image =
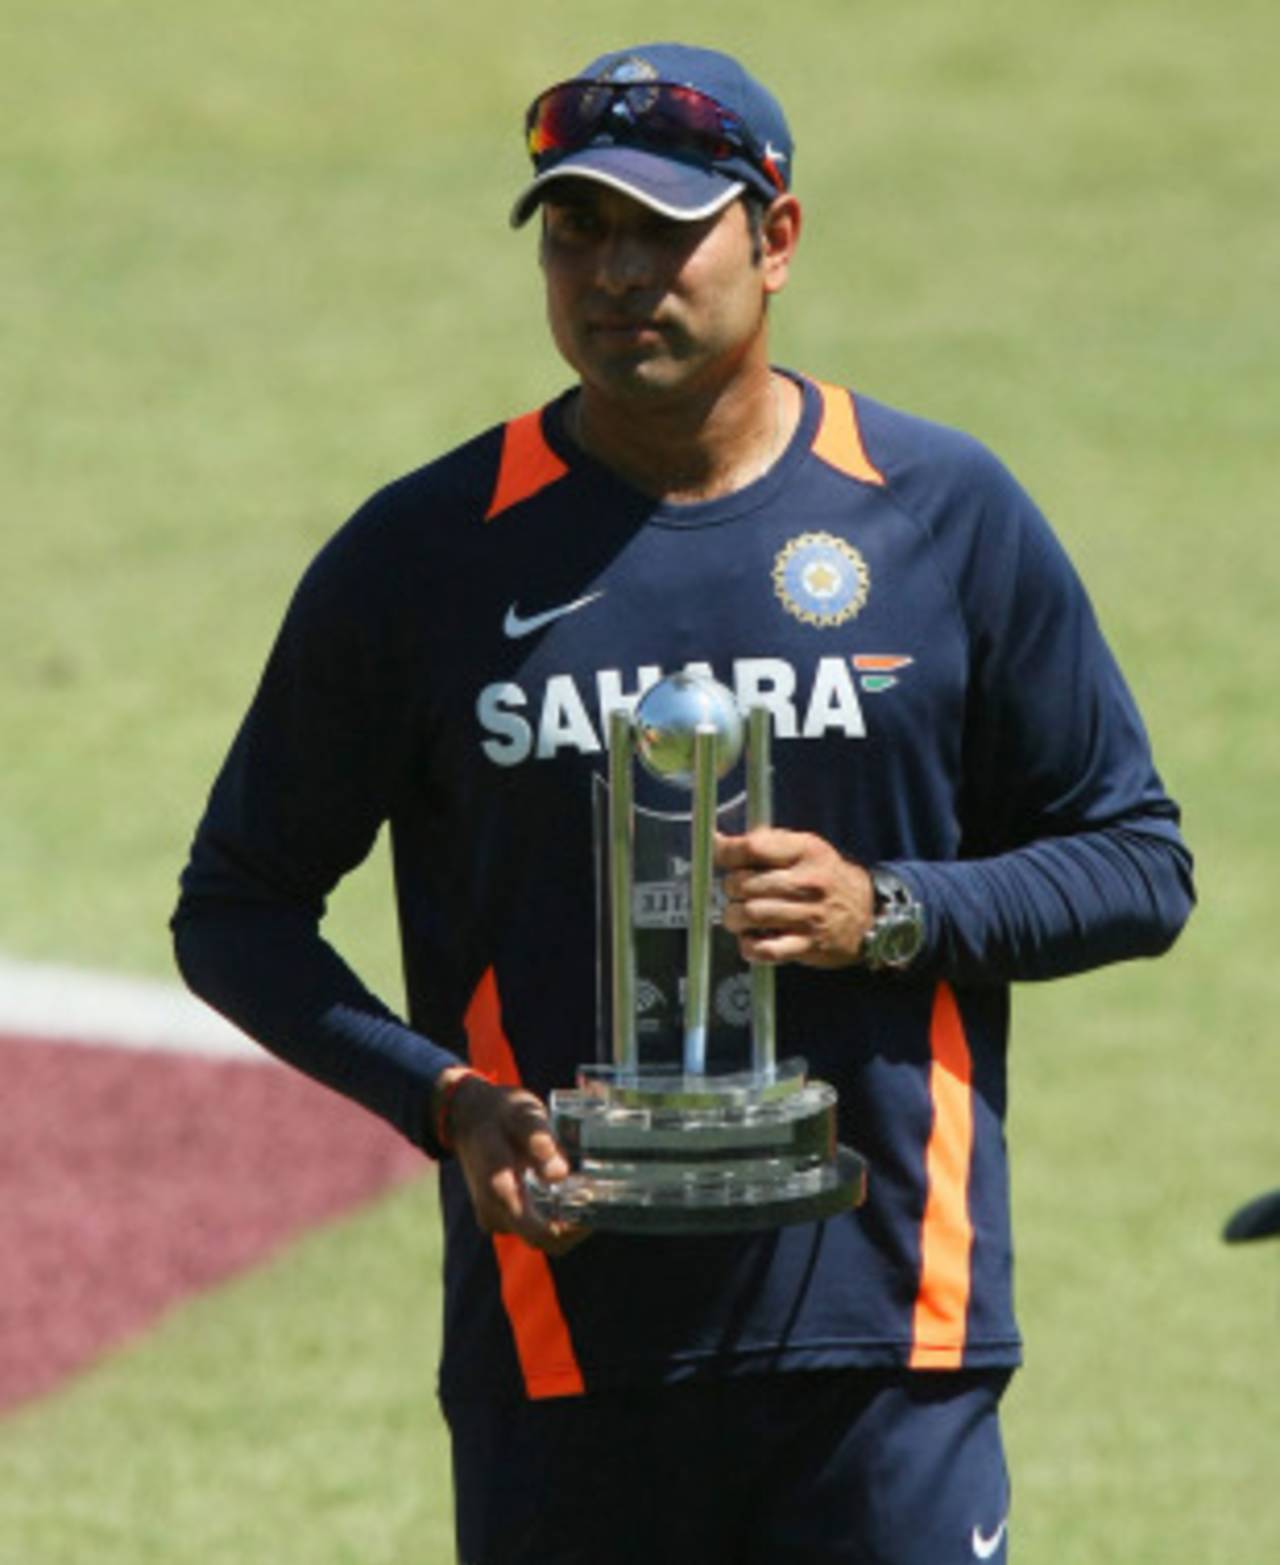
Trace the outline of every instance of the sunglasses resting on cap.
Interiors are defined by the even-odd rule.
[[[587,66],[579,76],[546,89],[532,102],[525,119],[526,144],[536,175],[517,200],[510,218],[514,227],[525,223],[556,178],[579,177],[610,185],[662,213],[683,221],[712,215],[750,187],[768,201],[789,188],[793,146],[786,120],[776,100],[733,59],[717,52],[673,44],[660,44],[609,54]]]

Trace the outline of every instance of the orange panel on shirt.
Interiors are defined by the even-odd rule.
[[[548,1257],[512,1234],[493,1235],[503,1302],[511,1327],[528,1397],[538,1399],[581,1394],[585,1386],[558,1297]],[[518,1066],[502,1027],[500,1005],[495,977],[490,968],[478,984],[466,1016],[471,1063],[502,1085],[521,1086]]]
[[[930,1029],[931,1056],[929,1087],[934,1119],[926,1152],[927,1195],[921,1233],[921,1269],[913,1322],[913,1347],[909,1365],[914,1368],[959,1368],[963,1361],[971,1280],[972,1225],[969,1213],[968,1192],[973,1140],[972,1060],[959,1009],[950,985],[941,982],[936,989]]]
[[[484,521],[490,521],[504,511],[533,496],[565,475],[570,470],[548,445],[542,431],[541,410],[536,410],[511,421],[505,427],[498,475],[493,496]]]
[[[816,383],[823,402],[822,418],[812,448],[815,454],[837,470],[861,481],[881,486],[887,484],[884,476],[871,460],[863,443],[857,417],[854,398],[846,389],[822,383]]]

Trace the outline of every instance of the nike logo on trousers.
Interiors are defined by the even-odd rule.
[[[971,1541],[973,1555],[979,1560],[985,1561],[993,1558],[1001,1547],[1007,1528],[1007,1517],[990,1536],[985,1535],[975,1524]]]

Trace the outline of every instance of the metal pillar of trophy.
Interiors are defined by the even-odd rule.
[[[576,1088],[551,1092],[549,1105],[553,1131],[571,1166],[570,1176],[557,1183],[529,1182],[532,1203],[546,1217],[607,1231],[660,1234],[750,1231],[827,1217],[859,1205],[865,1195],[865,1161],[836,1140],[836,1093],[828,1083],[809,1079],[804,1059],[776,1060],[774,969],[740,962],[732,936],[716,928],[713,852],[718,818],[718,785],[746,750],[746,826],[767,825],[772,820],[771,734],[767,710],[755,708],[743,717],[725,686],[688,672],[661,680],[646,692],[634,710],[610,713],[608,799],[601,825],[607,982],[601,982],[609,1017],[608,1060],[580,1066]],[[691,814],[637,810],[634,785],[636,755],[651,776],[693,795]],[[636,882],[637,834],[669,836],[657,845],[679,872],[679,882]],[[732,951],[741,971],[719,980],[717,1015],[727,1015],[737,1028],[713,1026],[713,940]],[[651,1035],[655,996],[678,993],[672,1025]],[[666,955],[638,963],[637,948],[665,923]],[[652,907],[675,896],[683,904],[675,915]],[[682,954],[671,956],[673,935]]]

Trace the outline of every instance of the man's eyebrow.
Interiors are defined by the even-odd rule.
[[[598,182],[586,178],[569,176],[552,181],[545,190],[542,197],[544,204],[579,205],[598,200],[603,192]]]

